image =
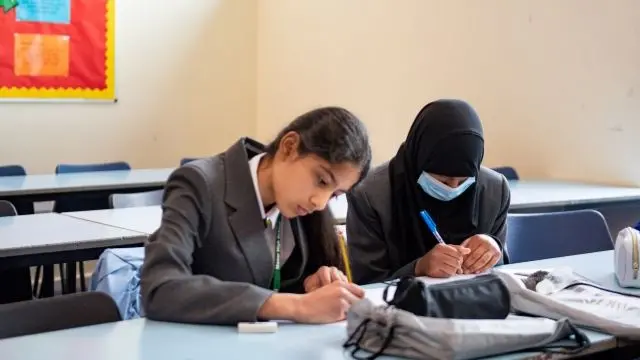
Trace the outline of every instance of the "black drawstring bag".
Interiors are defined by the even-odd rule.
[[[456,319],[504,319],[508,316],[511,309],[510,294],[506,286],[498,276],[493,274],[487,274],[468,279],[454,281],[431,285],[427,285],[422,281],[414,277],[405,277],[398,280],[395,293],[392,299],[388,300],[387,292],[388,286],[383,293],[384,301],[391,305],[419,316]]]

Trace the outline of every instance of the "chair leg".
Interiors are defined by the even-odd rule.
[[[65,264],[61,263],[59,265],[58,263],[60,278],[61,291],[63,295],[68,293],[68,278],[66,277],[66,273]]]
[[[76,267],[77,267],[75,262],[65,263],[66,269],[66,276],[65,283],[69,294],[70,293],[75,293],[76,291],[76,282],[77,284],[76,277]]]
[[[80,281],[81,281],[80,287],[82,292],[86,292],[87,291],[86,284],[85,275],[84,264],[83,262],[79,262]]]
[[[43,277],[39,295],[38,298],[51,297],[54,295],[54,265],[44,265],[43,268]]]
[[[42,270],[42,266],[37,266],[33,282],[32,293],[33,297],[36,298],[38,297],[38,289],[40,281],[41,272]]]

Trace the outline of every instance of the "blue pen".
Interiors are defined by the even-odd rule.
[[[420,214],[423,220],[438,242],[442,244],[446,244],[442,238],[437,230],[435,223],[426,210],[421,210]]]

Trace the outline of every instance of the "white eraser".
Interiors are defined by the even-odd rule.
[[[277,322],[239,322],[238,325],[238,333],[275,333],[278,328]]]

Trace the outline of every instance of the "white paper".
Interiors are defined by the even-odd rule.
[[[586,312],[597,314],[608,319],[634,325],[635,326],[640,326],[640,299],[629,296],[625,296],[601,290],[594,287],[582,285],[577,285],[550,295],[554,299],[560,301],[567,305]]]
[[[383,299],[383,293],[386,287],[378,287],[380,288],[368,289],[365,290],[365,297],[370,300],[373,304],[377,306],[382,305],[386,305],[386,303]],[[393,296],[397,287],[393,284],[389,289],[387,295],[390,300]]]
[[[519,277],[526,277],[538,271],[540,271],[553,272],[555,270],[550,268],[542,269],[529,269],[507,268],[503,268],[501,267],[496,269],[498,271]]]
[[[455,275],[451,277],[447,278],[439,278],[423,277],[418,278],[427,285],[432,285],[449,282],[461,280],[465,280],[472,279],[478,276],[485,275],[490,273],[490,270],[482,273],[465,275],[466,274],[459,275]]]

